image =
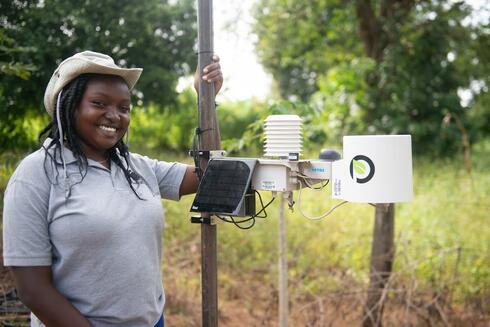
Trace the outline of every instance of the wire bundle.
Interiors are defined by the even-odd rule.
[[[268,203],[264,205],[261,195],[257,190],[253,191],[258,195],[260,203],[262,208],[256,213],[252,216],[244,219],[238,220],[237,220],[232,216],[221,216],[216,214],[215,216],[224,222],[228,223],[232,223],[237,227],[241,229],[248,229],[252,228],[255,224],[256,220],[256,218],[260,218],[264,219],[268,217],[267,216],[266,208],[274,201],[275,197],[272,198]],[[242,224],[247,222],[250,222],[250,224],[245,226]]]

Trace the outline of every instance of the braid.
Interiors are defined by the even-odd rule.
[[[137,182],[140,177],[137,173],[132,171],[129,164],[129,153],[128,148],[121,139],[115,146],[109,150],[109,158],[113,161],[121,168],[128,183],[130,187],[135,194],[141,201],[145,199],[141,198],[134,188],[132,182],[133,181]],[[126,165],[124,165],[120,158],[121,155],[124,158]],[[119,156],[118,154],[119,151]]]
[[[85,73],[75,80],[73,87],[69,88],[65,94],[68,110],[62,110],[61,120],[65,131],[67,145],[71,149],[74,156],[77,160],[79,171],[82,176],[82,180],[85,177],[88,165],[87,159],[81,148],[80,142],[74,128],[75,116],[74,118],[75,112],[79,106],[89,80],[90,76]],[[63,94],[62,96],[62,102],[63,100]]]
[[[60,101],[60,115],[64,138],[62,141],[71,151],[76,159],[81,179],[71,186],[81,183],[87,174],[88,166],[87,156],[83,153],[80,140],[75,130],[75,114],[80,104],[87,86],[88,82],[100,74],[81,74],[64,87],[62,93]],[[59,127],[54,113],[52,119],[49,123],[38,135],[38,139],[40,143],[47,137],[53,139],[46,147],[42,145],[45,150],[44,168],[46,175],[52,184],[56,184],[50,178],[47,169],[48,158],[50,158],[52,163],[61,151],[61,144],[59,138]],[[131,180],[136,180],[138,175],[131,171],[129,165],[129,154],[127,146],[120,140],[114,147],[108,150],[109,157],[122,169],[131,189],[139,199],[143,200],[137,193],[132,184]],[[122,162],[118,155],[118,151],[126,162],[126,167]],[[56,172],[56,181],[59,175],[58,166],[54,164]],[[47,150],[53,147],[53,155]]]
[[[83,153],[79,142],[73,127],[74,119],[74,114],[80,103],[82,98],[91,74],[82,74],[65,86],[62,91],[60,102],[60,118],[63,130],[65,131],[64,138],[61,142],[65,143],[69,147],[77,161],[78,169],[82,178],[76,184],[80,183],[86,175],[88,166],[86,157]],[[50,137],[52,141],[45,149],[44,170],[49,179],[46,167],[48,162],[48,157],[53,161],[60,156],[61,151],[60,134],[60,129],[57,121],[55,117],[56,113],[53,113],[52,121],[39,133],[38,139],[41,141],[43,137]],[[56,172],[56,181],[59,175],[58,167],[54,164]],[[53,155],[47,150],[53,147]],[[51,183],[55,184],[51,179]]]

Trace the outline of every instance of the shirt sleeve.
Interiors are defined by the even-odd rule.
[[[180,198],[179,192],[181,183],[182,183],[187,167],[187,165],[179,163],[172,163],[161,161],[155,161],[154,171],[156,176],[160,192],[162,198],[166,199],[175,200],[179,200]]]
[[[48,221],[47,217],[48,213],[49,191],[28,182],[20,180],[13,180],[9,184],[5,192],[4,199],[3,222],[3,253],[5,266],[49,266],[52,262],[52,247],[50,242]]]

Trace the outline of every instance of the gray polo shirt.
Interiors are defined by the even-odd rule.
[[[179,188],[186,170],[186,165],[159,161],[135,154],[131,154],[132,165],[142,178],[141,182],[132,184],[143,200],[138,199],[131,189],[121,169],[112,161],[110,170],[91,160],[85,177],[81,181],[81,176],[73,154],[65,147],[65,157],[71,190],[70,195],[66,200],[62,167],[57,159],[58,175],[53,164],[49,159],[45,163],[45,151],[41,149],[31,154],[22,161],[9,181],[4,197],[3,246],[5,266],[51,266],[54,286],[95,326],[147,327],[155,325],[161,315],[165,299],[162,286],[161,269],[161,249],[164,213],[161,198],[179,200]],[[31,326],[44,326],[33,314]]]

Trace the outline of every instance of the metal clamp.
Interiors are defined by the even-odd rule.
[[[190,220],[191,220],[191,223],[202,224],[215,225],[215,221],[214,217],[206,217],[196,216],[192,216]]]
[[[217,158],[221,158],[225,157],[227,153],[223,150],[197,150],[199,151],[190,150],[189,152],[189,156],[193,157],[197,154],[200,158],[207,159],[207,160]]]

